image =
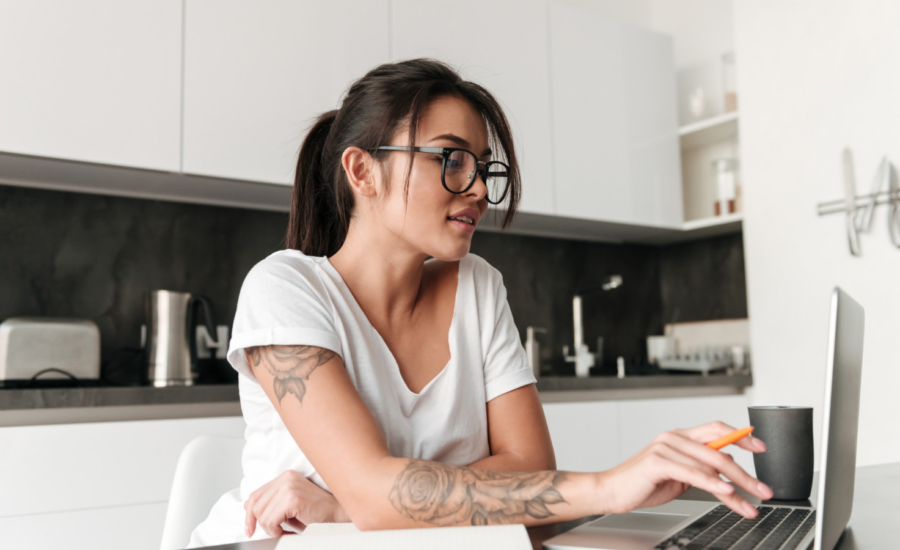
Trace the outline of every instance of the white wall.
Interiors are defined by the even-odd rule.
[[[734,49],[733,16],[733,0],[555,0],[559,3],[591,10],[629,23],[672,36],[674,41],[675,59],[675,69],[679,70],[719,57],[723,54]]]
[[[673,36],[674,43],[676,71],[708,61],[734,49],[734,41],[732,8],[733,2],[729,0],[651,0],[649,25],[653,30]]]
[[[900,461],[900,408],[897,404],[900,376],[900,249],[892,248],[887,234],[884,205],[877,211],[874,232],[862,238],[863,257],[850,257],[841,215],[818,217],[816,203],[842,198],[840,153],[848,145],[856,152],[858,188],[866,191],[881,154],[900,162],[900,4],[896,1],[740,0],[735,4],[735,31],[741,99],[741,141],[746,202],[744,234],[755,380],[754,403],[816,406],[816,430],[820,429],[826,355],[829,294],[833,286],[840,285],[867,309],[858,459],[860,465]]]

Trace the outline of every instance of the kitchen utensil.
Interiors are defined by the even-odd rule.
[[[209,334],[216,334],[216,325],[211,302],[206,297],[196,294],[158,290],[150,293],[147,298],[147,316],[149,320],[149,359],[148,372],[150,382],[157,387],[184,385],[192,385],[195,375],[192,367],[197,359],[195,331],[197,306],[203,309],[205,325]]]
[[[528,326],[526,329],[526,341],[525,346],[527,361],[533,372],[535,378],[539,378],[541,373],[541,365],[540,344],[535,336],[536,333],[547,334],[547,330],[543,328]]]
[[[853,158],[852,153],[848,147],[843,151],[843,171],[845,191],[846,227],[851,254],[857,256],[861,255],[859,237],[856,222],[856,215],[857,211],[856,200],[856,187]]]
[[[730,158],[716,159],[712,164],[715,175],[716,187],[716,201],[714,205],[714,212],[716,216],[720,216],[730,214],[736,212],[736,204],[738,183],[737,180],[737,161]]]
[[[647,336],[647,347],[648,363],[658,363],[662,358],[676,356],[678,352],[678,340],[670,336]]]
[[[812,484],[814,460],[813,429],[813,411],[812,407],[761,406],[748,408],[750,423],[754,428],[754,435],[766,444],[767,452],[753,454],[757,478],[768,485],[773,491],[775,500],[804,500],[810,496]]]
[[[695,351],[680,355],[666,357],[658,361],[660,369],[674,370],[697,371],[707,375],[710,371],[727,368],[733,366],[733,359],[731,355],[728,351],[721,348],[714,347]]]
[[[8,318],[0,326],[0,383],[10,386],[32,381],[36,376],[40,379],[63,379],[67,378],[97,380],[100,374],[100,333],[96,324],[88,320],[40,318],[22,318]]]

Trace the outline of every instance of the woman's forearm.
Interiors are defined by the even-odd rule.
[[[548,470],[555,469],[555,465],[544,460],[526,460],[518,454],[513,452],[503,452],[478,461],[469,465],[470,468],[497,471],[520,472],[525,471]]]
[[[390,457],[380,461],[377,475],[367,476],[369,483],[348,502],[349,515],[360,529],[385,529],[436,526],[522,523],[528,526],[566,521],[604,512],[599,486],[600,476],[596,474],[553,471],[505,472],[454,466],[421,460],[399,459]]]

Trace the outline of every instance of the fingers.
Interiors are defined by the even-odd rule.
[[[285,523],[291,524],[298,523],[302,524],[298,518],[300,514],[299,504],[296,499],[289,491],[280,491],[270,502],[259,518],[259,523],[268,534],[273,537],[281,536],[285,531],[280,524]]]
[[[723,422],[718,421],[687,429],[682,429],[672,430],[673,433],[677,433],[697,442],[704,444],[734,432],[735,428]],[[756,453],[763,452],[767,450],[765,443],[752,435],[748,435],[734,443],[736,445],[748,451]]]
[[[771,489],[745,472],[741,467],[737,465],[729,455],[712,449],[707,446],[675,433],[669,433],[660,435],[659,440],[711,467],[750,493],[764,500],[770,499],[773,495]]]
[[[268,506],[270,502],[279,491],[279,486],[276,482],[277,477],[275,481],[267,483],[252,493],[244,505],[246,510],[245,519],[245,531],[248,537],[252,537],[255,531],[257,522]]]
[[[735,492],[733,487],[719,478],[715,470],[673,449],[659,448],[656,453],[666,461],[662,469],[667,476],[676,481],[687,483],[711,493],[715,496],[724,504],[737,513],[749,519],[754,519],[758,514],[758,510]]]

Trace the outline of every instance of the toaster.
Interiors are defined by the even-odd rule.
[[[7,319],[0,324],[0,382],[9,386],[8,381],[30,380],[41,372],[39,379],[98,379],[100,374],[100,333],[96,324],[88,320],[19,317]],[[47,369],[58,369],[43,373]]]

